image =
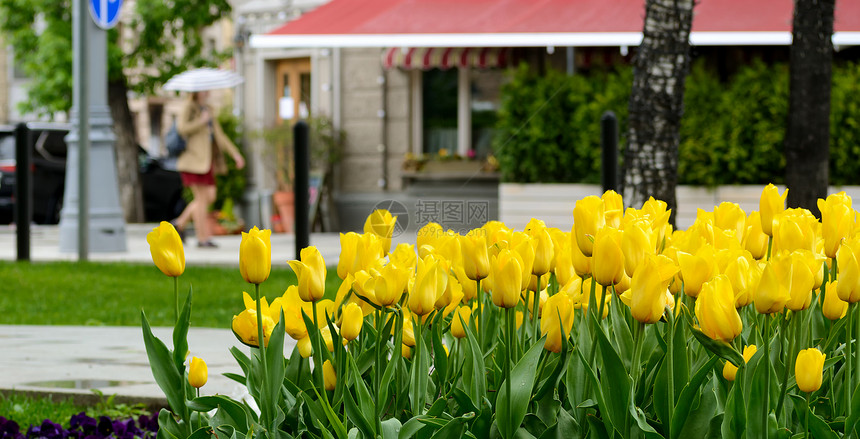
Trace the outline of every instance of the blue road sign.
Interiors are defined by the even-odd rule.
[[[89,0],[89,9],[93,19],[98,26],[104,29],[109,29],[115,26],[118,21],[122,4],[122,0]]]

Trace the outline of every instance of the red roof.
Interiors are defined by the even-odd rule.
[[[269,47],[259,42],[291,42],[300,46],[329,45],[337,46],[342,44],[315,44],[332,41],[329,37],[345,39],[343,46],[363,45],[349,40],[373,43],[391,38],[386,46],[402,45],[411,47],[436,45],[421,43],[419,36],[438,37],[460,35],[470,37],[506,36],[505,43],[518,36],[535,35],[535,41],[523,37],[523,45],[544,45],[543,41],[557,41],[562,45],[567,42],[589,41],[599,35],[637,35],[640,41],[644,15],[644,0],[334,0],[262,36],[257,36],[257,47]],[[790,35],[793,9],[793,0],[699,0],[696,6],[691,39],[696,44],[694,36],[715,32],[728,37],[725,44],[754,44],[761,37],[770,34],[771,40],[762,40],[762,44],[785,44],[785,33]],[[860,0],[836,0],[835,31],[851,38],[842,44],[858,44],[860,40]],[[619,45],[620,40],[597,38],[595,45]],[[736,39],[743,35],[747,39],[748,43]],[[476,42],[462,42],[465,47]],[[750,40],[749,35],[758,35]]]

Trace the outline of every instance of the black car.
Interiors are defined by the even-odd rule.
[[[53,123],[28,123],[29,133],[28,142],[31,146],[32,198],[32,220],[39,224],[54,224],[58,223],[63,202],[67,148],[65,138],[72,125]],[[146,222],[155,222],[174,218],[179,215],[186,204],[182,196],[182,185],[180,175],[173,170],[166,169],[162,160],[148,155],[143,149],[139,147],[139,160],[144,203],[144,214]],[[0,125],[0,224],[5,224],[13,221],[15,177],[15,139],[14,126]]]

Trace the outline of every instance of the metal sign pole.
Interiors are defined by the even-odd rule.
[[[86,0],[75,0],[76,4],[74,51],[74,74],[75,87],[79,92],[75,95],[77,99],[79,143],[78,170],[78,240],[78,258],[81,262],[88,260],[89,246],[88,232],[89,228],[88,171],[90,142],[89,129],[89,93],[87,89],[88,67],[88,59],[87,46],[88,36],[86,19],[88,21],[88,5]]]

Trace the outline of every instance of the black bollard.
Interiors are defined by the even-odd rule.
[[[30,170],[31,165],[30,136],[29,129],[25,123],[19,123],[16,127],[16,165],[15,176],[16,182],[15,191],[14,219],[16,224],[17,256],[17,261],[30,261],[30,223],[32,216],[32,176]]]
[[[612,111],[605,111],[601,118],[601,137],[602,159],[602,187],[604,192],[610,190],[617,190],[618,184],[618,139],[617,118]]]
[[[293,128],[295,177],[294,187],[295,195],[295,237],[296,259],[301,260],[301,250],[309,246],[309,234],[310,230],[309,219],[310,200],[309,189],[309,170],[310,166],[309,147],[309,130],[307,122],[299,120]]]

